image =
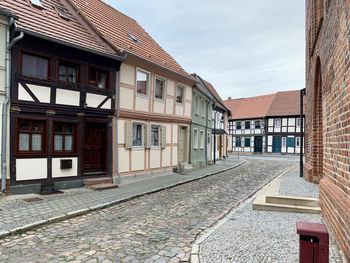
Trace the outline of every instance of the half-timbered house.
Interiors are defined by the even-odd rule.
[[[116,77],[119,70],[122,58],[119,53],[102,39],[82,18],[68,2],[56,0],[45,1],[34,1],[20,0],[16,1],[4,0],[0,4],[15,14],[17,18],[11,29],[11,38],[17,40],[12,49],[10,132],[11,141],[10,148],[10,191],[14,193],[36,192],[82,185],[85,178],[112,177],[112,120],[115,113],[116,85]]]
[[[279,153],[288,154],[300,153],[301,145],[301,139],[300,102],[300,91],[295,91],[277,92],[276,94],[272,94],[248,98],[236,99],[229,98],[225,103],[232,113],[232,117],[229,121],[229,132],[231,136],[232,148],[234,152],[261,153]]]
[[[195,82],[194,78],[190,75],[165,51],[154,40],[135,20],[123,14],[117,10],[99,0],[86,1],[78,0],[70,0],[89,23],[103,35],[104,39],[117,48],[121,48],[128,55],[126,61],[122,64],[118,81],[120,97],[117,112],[118,120],[115,120],[116,131],[114,135],[114,157],[115,161],[114,172],[115,177],[122,175],[129,175],[171,170],[179,164],[187,164],[189,160],[190,130],[191,117],[192,87]]]

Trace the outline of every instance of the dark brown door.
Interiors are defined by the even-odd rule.
[[[85,132],[84,155],[84,161],[83,165],[84,175],[95,174],[100,173],[104,173],[106,167],[105,163],[106,159],[105,160],[106,154],[106,124],[94,123],[87,122],[85,126]]]

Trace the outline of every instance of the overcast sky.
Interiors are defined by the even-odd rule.
[[[305,0],[178,0],[104,0],[117,9],[136,20],[167,52],[171,54],[186,71],[190,73],[195,72],[213,84],[224,100],[229,96],[234,98],[254,96],[271,93],[278,91],[304,88],[305,49],[304,44]]]

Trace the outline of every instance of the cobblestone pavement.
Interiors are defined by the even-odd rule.
[[[90,208],[116,201],[120,201],[131,198],[136,195],[144,194],[157,189],[167,187],[190,180],[203,177],[205,174],[218,172],[235,166],[243,161],[232,157],[225,161],[219,161],[217,165],[212,165],[202,169],[191,172],[186,175],[174,174],[146,176],[142,176],[123,178],[121,188],[102,191],[94,191],[87,188],[82,188],[67,190],[62,194],[48,196],[34,195],[0,197],[0,237],[2,231],[8,232],[21,227],[45,220],[49,220],[60,216],[64,216],[75,211],[79,211],[86,210]],[[24,201],[25,197],[33,198],[40,198],[38,202],[28,202]]]
[[[298,262],[299,251],[298,236],[296,233],[296,221],[304,221],[322,223],[322,215],[278,212],[260,211],[256,211],[252,210],[252,200],[251,200],[235,211],[228,215],[227,221],[217,229],[200,245],[200,258],[201,263],[230,262],[241,262],[245,263],[266,262],[281,262],[286,263],[291,262]],[[281,181],[280,193],[290,195],[312,197],[318,197],[318,186],[310,184],[300,177],[298,169],[294,169],[280,177]],[[331,237],[330,258],[330,262],[342,262],[335,244]]]
[[[247,163],[232,170],[156,193],[144,196],[118,205],[64,221],[45,226],[0,240],[0,262],[142,262],[176,262],[188,260],[192,243],[200,232],[213,224],[221,218],[223,212],[249,194],[253,193],[268,180],[280,173],[293,163],[282,161],[248,161]]]

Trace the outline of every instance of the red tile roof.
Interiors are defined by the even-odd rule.
[[[300,115],[300,92],[299,90],[296,90],[292,91],[278,92],[275,97],[267,113],[267,116],[287,116]],[[304,106],[305,108],[305,103]]]
[[[93,31],[83,19],[78,15],[69,3],[58,0],[42,0],[42,9],[31,4],[31,2],[27,0],[0,0],[0,8],[5,8],[18,17],[18,27],[29,34],[33,34],[42,37],[51,39],[61,43],[62,42],[77,47],[112,56],[116,56],[117,54],[111,46],[109,45]],[[62,18],[58,13],[57,8],[63,8],[69,16],[69,19]]]
[[[225,105],[231,110],[232,115],[231,119],[247,119],[262,118],[270,116],[285,116],[300,115],[300,91],[298,90],[293,91],[277,92],[276,94],[272,94],[254,97],[237,99],[230,99],[224,101]]]
[[[116,47],[136,56],[162,67],[187,77],[193,79],[175,60],[175,59],[166,52],[135,20],[129,17],[100,0],[67,0],[73,3],[85,18],[89,22],[100,32],[107,41]]]
[[[275,96],[275,94],[268,95],[258,96],[256,97],[244,98],[229,100],[224,101],[225,104],[231,111],[232,116],[231,119],[248,119],[261,118],[265,117],[268,111]]]

